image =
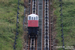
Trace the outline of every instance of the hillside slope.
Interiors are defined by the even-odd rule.
[[[18,1],[19,0],[0,0],[0,50],[13,50],[14,36],[15,38],[16,28],[16,21],[17,11],[17,7],[18,3],[17,5]],[[23,32],[22,21],[23,23],[23,13],[24,7],[21,5],[20,6],[20,11],[19,9],[20,15],[19,13],[20,21],[19,19],[20,23],[19,36],[18,35],[17,45],[18,49],[16,50],[21,50],[22,48],[22,43],[21,36]],[[23,0],[21,0],[20,2],[21,3],[19,4],[23,4]]]
[[[62,8],[63,14],[63,26],[64,38],[65,46],[74,46],[75,44],[75,39],[74,41],[75,37],[75,0],[63,0],[63,6],[62,4],[63,10]],[[59,2],[60,1],[55,1],[54,5],[56,9],[55,8],[55,13],[53,13],[57,16],[57,20],[56,23],[57,21],[56,25],[56,29],[57,35],[56,39],[58,39],[58,45],[61,46],[62,46],[62,44],[61,39],[62,41],[61,36],[61,25],[60,27],[61,21],[60,22],[61,17],[59,16],[60,14],[59,9],[60,11]]]

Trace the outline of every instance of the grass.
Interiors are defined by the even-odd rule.
[[[17,10],[17,6],[18,0],[0,0],[0,50],[13,50],[14,38],[15,38],[16,28],[16,22]],[[20,24],[19,23],[20,27],[19,30],[19,35],[17,41],[17,50],[22,50],[22,38],[21,37],[23,36],[21,36],[23,32],[23,28],[22,30],[23,27],[22,25],[23,19],[23,13],[24,7],[21,5],[20,6],[20,11],[19,9],[20,15],[19,13],[20,20],[19,18]],[[20,4],[23,4],[23,0],[21,0],[20,3]]]
[[[63,13],[63,26],[64,38],[65,46],[71,46],[75,45],[75,39],[74,41],[75,35],[75,18],[74,20],[75,16],[75,1],[73,0],[63,0],[63,6],[62,4],[63,10],[62,9]],[[58,45],[61,46],[62,44],[61,39],[62,41],[61,36],[61,25],[60,27],[61,21],[60,22],[61,17],[59,16],[60,14],[59,9],[60,11],[59,2],[60,1],[55,1],[54,6],[56,9],[54,13],[57,17],[57,21],[55,22],[57,22],[56,27],[57,37],[55,38],[57,38],[59,42]]]

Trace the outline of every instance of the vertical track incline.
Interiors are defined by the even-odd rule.
[[[51,11],[50,13],[51,8],[50,10],[51,6],[50,8],[50,0],[43,0],[43,30],[42,35],[43,33],[42,38],[43,38],[42,41],[43,42],[42,45],[42,50],[52,50],[51,45],[51,19],[50,15]]]

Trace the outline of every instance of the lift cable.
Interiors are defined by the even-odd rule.
[[[59,0],[60,4],[60,9],[61,7],[60,11],[61,15],[60,13],[61,19],[61,29],[62,27],[61,31],[62,35],[61,36],[62,40],[61,43],[62,41],[62,46],[63,50],[65,50],[64,43],[64,38],[63,27],[63,18],[62,7],[62,0]]]
[[[17,11],[17,17],[16,28],[16,33],[14,42],[13,49],[14,50],[16,50],[16,45],[17,43],[16,42],[18,38],[17,35],[18,37],[19,31],[18,33],[19,25],[19,8],[20,10],[19,5],[20,5],[19,1],[21,0],[18,0],[18,4]]]

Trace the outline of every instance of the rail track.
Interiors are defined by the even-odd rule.
[[[41,41],[42,39],[41,44],[42,42],[41,47],[42,45],[41,49],[42,48],[41,50],[52,50],[52,37],[51,30],[52,32],[51,27],[52,27],[51,23],[52,25],[51,20],[51,6],[50,8],[51,4],[50,6],[50,0],[42,0],[43,2],[43,7],[42,5],[43,9],[43,13],[42,16],[43,14],[42,21],[42,33],[41,38],[42,36]],[[39,9],[38,8],[38,4],[39,6],[38,1],[39,0],[29,0],[29,13],[27,14],[29,14],[33,13],[38,14]],[[32,38],[28,37],[28,45],[27,50],[38,50],[37,47],[37,38]]]
[[[33,14],[38,14],[38,0],[29,0],[29,14],[35,13]],[[29,36],[28,41],[28,50],[37,50],[37,37],[35,38],[30,38]]]
[[[52,43],[51,38],[52,40],[51,35],[52,37],[51,30],[51,16],[50,13],[51,13],[50,9],[51,11],[50,7],[51,9],[50,4],[50,0],[43,0],[43,30],[42,43],[43,41],[42,46],[42,50],[52,50],[52,45],[51,47]]]
[[[35,38],[29,38],[28,42],[29,48],[28,46],[28,50],[37,50],[37,39]]]

